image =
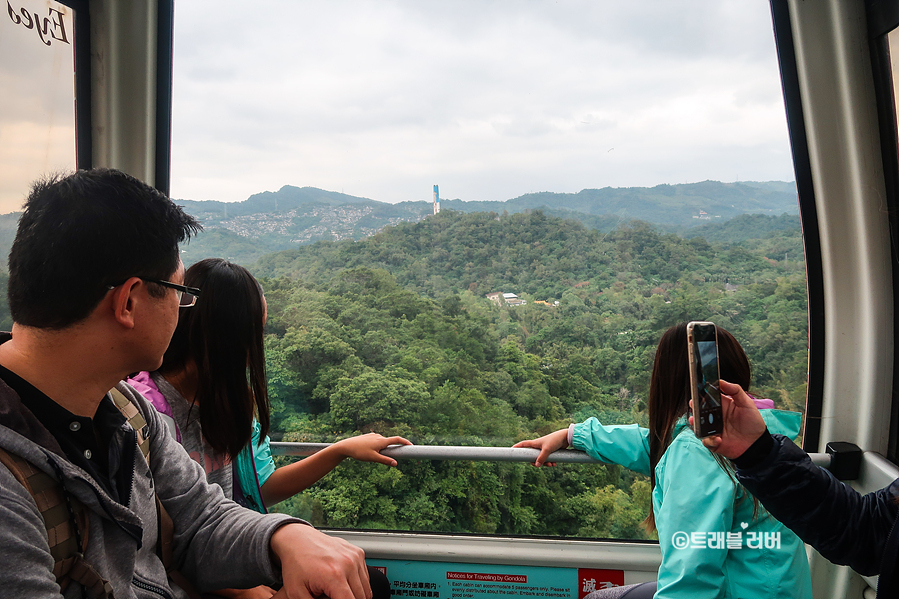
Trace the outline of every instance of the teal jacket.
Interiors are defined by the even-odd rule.
[[[752,496],[733,480],[682,419],[675,425],[672,442],[655,468],[656,484],[651,495],[662,556],[656,598],[766,598],[775,597],[812,598],[810,574],[804,544],[795,534],[760,508],[754,519]],[[572,446],[605,463],[618,464],[648,476],[650,472],[649,430],[635,425],[604,426],[592,418],[573,427]],[[801,413],[765,409],[761,411],[770,431],[794,438],[799,434]]]
[[[262,494],[261,488],[276,469],[271,452],[269,436],[261,439],[261,426],[258,421],[254,419],[251,441],[239,454],[235,463],[235,468],[240,489],[244,499],[243,504],[247,507],[261,513],[268,513]]]

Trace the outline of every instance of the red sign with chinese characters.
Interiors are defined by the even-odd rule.
[[[588,594],[594,591],[624,585],[624,570],[592,569],[578,568],[578,599],[582,599]]]

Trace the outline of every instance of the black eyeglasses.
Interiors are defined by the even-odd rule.
[[[167,281],[138,277],[146,282],[154,283],[166,287],[170,288],[175,290],[179,301],[179,307],[191,307],[195,304],[201,292],[200,288],[195,288],[173,283]]]
[[[175,290],[179,301],[179,307],[189,307],[194,306],[201,292],[200,288],[195,288],[173,283],[168,281],[159,280],[142,277],[137,277],[146,282],[152,283],[167,287]],[[109,285],[106,287],[110,290],[114,289],[117,285]]]

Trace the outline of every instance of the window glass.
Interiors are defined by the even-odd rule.
[[[9,0],[0,17],[0,107],[0,213],[18,212],[32,181],[44,174],[58,170],[72,170],[75,166],[75,123],[74,110],[73,9],[56,2],[41,0]]]
[[[287,441],[328,442],[372,430],[430,445],[508,446],[595,416],[604,424],[648,424],[649,387],[656,344],[667,327],[684,320],[711,320],[735,334],[754,364],[753,392],[782,408],[804,411],[808,353],[804,258],[790,150],[768,5],[738,1],[660,3],[604,2],[359,2],[348,3],[222,3],[215,12],[195,3],[178,4],[175,33],[172,193],[202,218],[207,230],[186,248],[186,264],[214,254],[244,262],[264,282],[268,304],[267,363],[275,436]],[[564,466],[537,469],[521,464],[450,461],[401,462],[397,470],[348,460],[320,483],[277,508],[332,527],[647,539],[643,526],[651,497],[649,477],[620,466]]]

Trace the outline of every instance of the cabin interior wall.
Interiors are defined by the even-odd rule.
[[[866,450],[886,454],[888,441],[893,352],[892,288],[882,282],[891,280],[889,228],[885,214],[885,195],[876,105],[863,2],[831,0],[812,5],[797,0],[790,3],[793,32],[819,222],[825,291],[825,383],[819,452],[828,441],[850,441]]]
[[[156,144],[157,2],[153,0],[95,0],[90,3],[91,41],[91,66],[92,166],[117,168],[151,184],[155,180]]]

